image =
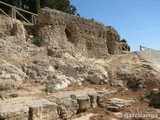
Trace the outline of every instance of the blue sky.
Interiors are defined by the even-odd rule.
[[[117,30],[121,37],[121,39],[124,38],[128,41],[128,43],[131,47],[132,52],[133,51],[137,51],[139,50],[139,46],[142,45],[153,49],[160,50],[160,0],[70,0],[72,4],[76,6],[77,10],[78,13],[82,16],[88,19],[94,18],[95,21],[102,22],[103,24],[107,26],[111,25],[112,26]]]

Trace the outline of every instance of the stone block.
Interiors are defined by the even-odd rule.
[[[79,106],[79,105],[76,99],[76,96],[73,97],[73,94],[71,98],[70,96],[59,98],[59,104],[60,104],[58,108],[59,114],[62,119],[67,119],[76,114],[78,110]]]
[[[89,93],[88,95],[90,98],[90,103],[92,108],[96,108],[97,106],[97,94],[95,93]]]
[[[91,106],[90,99],[88,96],[80,96],[82,97],[78,97],[77,99],[79,106],[79,112],[84,111],[88,108],[92,107]]]
[[[17,105],[13,104],[15,105],[1,105],[0,108],[0,120],[28,120],[29,116],[29,107],[27,106],[25,106],[21,104],[15,104]]]
[[[135,103],[135,100],[129,99],[125,100],[127,99],[116,98],[113,98],[109,99],[102,99],[100,102],[100,106],[105,108],[111,111],[116,112],[121,112],[119,111],[123,110],[124,107],[127,107]]]
[[[58,119],[57,106],[55,103],[49,101],[44,99],[39,99],[41,100],[35,100],[31,102],[33,103],[29,104],[30,116],[30,120],[56,120]]]

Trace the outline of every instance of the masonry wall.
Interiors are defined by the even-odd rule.
[[[100,23],[96,22],[92,20],[88,20],[78,16],[71,15],[54,10],[52,9],[47,8],[43,9],[40,9],[38,13],[39,30],[38,31],[39,35],[43,38],[45,44],[49,46],[50,48],[55,49],[60,49],[69,52],[78,52],[88,57],[103,57],[108,55],[109,54],[120,54],[122,51],[120,43],[119,44],[120,39],[119,35],[115,29],[113,27],[109,26],[107,27]]]

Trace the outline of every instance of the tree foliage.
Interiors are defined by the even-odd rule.
[[[76,10],[77,10],[75,6],[73,4],[72,6],[69,0],[2,0],[2,1],[17,7],[19,7],[23,9],[29,10],[31,12],[37,13],[38,9],[42,7],[47,7],[58,10],[64,12],[71,14],[76,14]],[[0,6],[1,8],[6,11],[9,12],[8,7],[1,5]]]
[[[122,43],[122,50],[127,51],[125,50],[130,51],[130,46],[128,44],[126,39],[122,39],[120,42]]]

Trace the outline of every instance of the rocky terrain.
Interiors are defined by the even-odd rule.
[[[74,16],[66,14],[46,8],[39,11],[38,25],[26,25],[17,20],[12,20],[0,14],[0,97],[0,120],[126,120],[160,120],[160,66],[159,59],[160,53],[159,51],[141,52],[123,52],[121,46],[119,33],[111,26],[106,27],[102,24],[91,20],[87,20],[78,16]]]

